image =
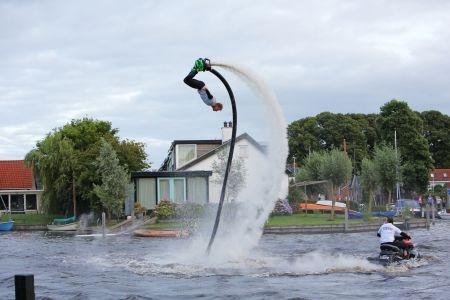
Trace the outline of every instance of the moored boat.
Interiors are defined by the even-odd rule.
[[[4,222],[0,222],[0,231],[11,231],[13,227],[14,223],[14,221],[12,220],[11,220]]]
[[[438,212],[438,216],[439,215],[441,219],[446,220],[450,220],[450,212],[449,214],[446,210],[442,210]]]
[[[47,225],[47,229],[51,231],[74,231],[78,230],[79,226],[78,222],[72,222],[74,223],[70,223],[62,225],[57,225],[53,224]]]
[[[189,236],[189,232],[182,230],[163,230],[143,229],[138,229],[133,232],[135,236],[144,237],[185,237]]]
[[[53,224],[47,225],[47,229],[51,231],[74,231],[78,230],[79,226],[79,222],[76,221],[76,217],[74,215],[73,217],[60,219],[54,219],[52,223]]]

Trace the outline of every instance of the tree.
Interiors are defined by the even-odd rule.
[[[320,129],[317,123],[317,119],[314,117],[310,117],[302,119],[292,122],[288,127],[288,134],[289,154],[289,158],[294,156],[300,161],[306,158],[311,152],[318,151],[322,149],[319,139]]]
[[[246,184],[246,169],[245,164],[241,158],[234,157],[232,163],[228,177],[227,181],[226,194],[226,201],[235,200],[240,191]],[[212,169],[214,176],[212,182],[221,185],[223,182],[228,159],[229,147],[218,152],[218,159],[214,161],[212,165]]]
[[[392,100],[381,107],[379,117],[377,121],[382,139],[392,144],[394,141],[394,133],[397,132],[398,142],[398,147],[400,151],[402,160],[405,165],[402,172],[405,190],[410,193],[422,193],[426,191],[428,184],[428,176],[429,172],[433,167],[428,142],[422,133],[423,122],[418,113],[413,112],[408,106],[406,102],[396,100]]]
[[[132,189],[129,176],[127,171],[120,163],[116,153],[111,145],[104,139],[102,139],[100,153],[96,161],[95,165],[97,168],[97,173],[101,178],[101,185],[94,184],[93,190],[100,200],[103,207],[108,212],[108,218],[111,218],[112,215],[119,216],[122,210],[126,196]]]
[[[318,180],[322,180],[321,173],[322,167],[323,169],[324,159],[324,152],[320,152],[314,151],[307,157],[302,168],[299,171],[297,178],[299,181]]]
[[[337,188],[347,183],[351,176],[352,172],[352,165],[351,161],[345,152],[340,151],[336,149],[334,149],[324,154],[323,163],[320,171],[320,175],[321,179],[328,180],[329,184],[332,203],[331,219],[334,219],[335,197]]]
[[[394,149],[390,146],[384,144],[375,148],[374,161],[374,166],[376,173],[377,180],[379,185],[388,195],[388,203],[391,203],[392,197],[392,192],[398,180],[400,182],[400,173],[401,165],[399,156],[396,153]]]
[[[49,212],[60,213],[62,209],[68,211],[68,203],[76,203],[76,209],[80,212],[85,212],[92,209],[96,210],[102,207],[100,200],[93,191],[93,184],[101,184],[101,179],[94,164],[100,152],[102,138],[112,145],[117,153],[120,164],[130,171],[139,171],[150,166],[146,162],[146,154],[142,143],[127,140],[121,141],[118,136],[118,130],[113,128],[110,122],[85,118],[74,120],[62,127],[53,130],[42,140],[37,142],[36,147],[26,155],[26,160],[34,169],[44,185],[43,204]],[[71,198],[77,201],[66,201]]]
[[[290,153],[289,157],[296,156],[297,159],[302,160],[306,158],[311,152],[315,151],[336,149],[343,149],[344,140],[346,145],[346,150],[353,159],[355,168],[359,170],[361,160],[368,155],[378,140],[378,133],[375,124],[375,115],[353,114],[336,114],[328,112],[323,112],[314,117],[310,117],[298,120],[291,123],[288,128],[288,138]]]
[[[369,200],[368,203],[368,213],[370,214],[372,210],[374,199],[374,193],[378,185],[378,179],[377,172],[374,161],[367,158],[364,158],[362,161],[360,179],[362,188],[366,191]]]
[[[442,114],[440,111],[424,111],[420,115],[423,121],[423,131],[424,135],[428,142],[430,152],[434,161],[434,166],[437,168],[445,168],[450,167],[450,116]]]

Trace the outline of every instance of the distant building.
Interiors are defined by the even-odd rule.
[[[0,160],[0,211],[6,211],[10,210],[13,213],[21,213],[38,212],[40,208],[40,198],[42,191],[38,187],[32,168],[27,167],[23,160]]]

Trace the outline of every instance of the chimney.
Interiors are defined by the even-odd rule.
[[[222,129],[221,127],[222,135],[222,143],[224,143],[231,139],[232,133],[232,122],[224,122],[223,125]]]

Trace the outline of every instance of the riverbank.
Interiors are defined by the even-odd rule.
[[[341,233],[348,233],[377,231],[383,222],[381,219],[376,221],[355,223],[357,222],[350,222],[346,227],[345,223],[337,224],[292,226],[265,226],[263,234],[318,234]],[[410,219],[412,220],[394,222],[396,223],[394,224],[402,230],[406,230],[422,228],[426,228],[427,224],[425,219]]]

